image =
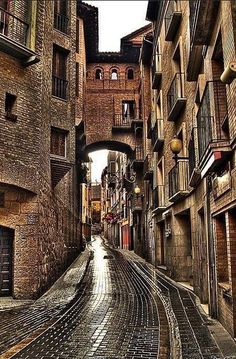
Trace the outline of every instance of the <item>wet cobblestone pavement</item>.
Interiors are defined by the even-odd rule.
[[[194,295],[189,291],[179,288],[159,272],[151,269],[149,265],[135,259],[129,252],[125,254],[104,246],[100,238],[96,237],[92,245],[94,252],[94,257],[91,261],[83,281],[70,307],[60,313],[61,306],[56,307],[50,306],[44,307],[36,306],[34,315],[32,309],[22,310],[17,314],[23,318],[28,315],[30,324],[25,326],[28,330],[33,330],[46,323],[48,327],[27,340],[19,345],[17,354],[8,356],[3,354],[1,358],[13,358],[28,359],[45,358],[72,359],[95,358],[100,359],[119,358],[187,358],[191,359],[200,358],[224,358],[210,333],[205,317],[201,315],[196,304]],[[5,329],[6,340],[4,345],[9,348],[12,344],[7,337],[7,332],[11,329],[10,325]],[[25,334],[23,326],[14,334],[19,334],[19,342],[21,339],[21,329]],[[2,339],[3,331],[2,324],[0,328]],[[229,356],[226,358],[236,358],[236,356]]]

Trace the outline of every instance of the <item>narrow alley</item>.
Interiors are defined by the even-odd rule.
[[[115,250],[104,244],[100,236],[94,236],[86,251],[90,251],[91,256],[87,269],[74,298],[66,307],[58,305],[55,295],[61,294],[57,284],[56,289],[50,291],[49,300],[51,306],[47,304],[48,312],[45,311],[42,299],[27,309],[3,312],[0,329],[3,333],[7,320],[8,324],[8,337],[13,333],[13,338],[5,338],[7,348],[0,358],[18,358],[25,359],[46,358],[69,359],[96,358],[170,358],[225,358],[210,332],[217,331],[218,324],[208,318],[201,311],[194,295],[189,291],[180,287],[162,274],[146,263],[132,252]],[[25,331],[19,336],[22,340],[11,349],[12,339],[18,337],[13,328],[20,322]],[[229,353],[233,353],[233,343],[228,336],[226,341]],[[41,331],[37,330],[33,334],[28,332],[40,326],[47,329]],[[31,321],[27,323],[25,319],[26,310]],[[65,283],[63,291],[66,297]]]

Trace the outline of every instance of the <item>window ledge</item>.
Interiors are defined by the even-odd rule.
[[[231,290],[231,286],[229,282],[218,282],[218,286],[224,290],[230,291]]]
[[[62,101],[66,103],[68,102],[68,99],[63,99],[65,98],[58,97],[54,95],[52,95],[52,98],[58,100]]]

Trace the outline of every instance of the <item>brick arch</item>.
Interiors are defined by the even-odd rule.
[[[125,153],[129,156],[133,153],[133,151],[132,147],[128,144],[124,142],[113,140],[107,140],[105,141],[99,141],[91,143],[85,146],[84,150],[86,154],[87,154],[94,151],[104,149],[115,151],[117,151]]]

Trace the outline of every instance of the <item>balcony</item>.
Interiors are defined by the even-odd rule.
[[[152,116],[150,112],[147,122],[147,138],[150,139],[152,138]]]
[[[189,183],[189,163],[188,159],[179,159],[178,161],[169,173],[169,201],[174,202],[178,201],[183,198],[187,196],[189,193],[188,185]]]
[[[201,170],[201,176],[204,177],[207,172],[214,170],[222,164],[229,156],[231,152],[228,123],[228,116],[226,98],[226,92],[225,85],[219,81],[209,81],[206,85],[199,108],[197,115],[197,131],[198,139],[199,161],[199,166]]]
[[[152,181],[153,180],[153,176],[154,168],[153,159],[151,154],[148,154],[145,159],[144,162],[144,172],[143,170],[144,176],[144,180]]]
[[[131,203],[131,209],[133,213],[136,212],[141,212],[143,208],[143,199],[141,195],[138,196],[134,195],[133,195]]]
[[[158,214],[156,213],[160,213],[166,209],[165,202],[165,195],[164,189],[165,191],[165,186],[163,185],[157,185],[157,186],[153,191],[153,213]]]
[[[188,148],[189,158],[189,184],[191,187],[195,187],[198,183],[201,177],[201,173],[199,168],[198,167],[198,156],[197,137],[197,129],[198,128],[194,127],[191,132]]]
[[[184,80],[184,74],[182,73],[176,73],[171,83],[169,90],[167,94],[167,102],[168,120],[171,121],[175,121],[178,117],[178,116],[185,106],[186,102],[186,98],[184,96],[183,86]]]
[[[52,187],[54,188],[60,181],[70,170],[72,167],[73,166],[71,162],[70,162],[65,158],[53,155],[53,154],[50,155],[51,169],[51,173]]]
[[[129,130],[131,131],[132,127],[131,126],[132,120],[133,120],[135,116],[130,115],[118,114],[114,114],[113,117],[113,125],[112,129],[115,130],[120,130],[118,131],[122,130],[126,131]]]
[[[63,14],[55,14],[54,17],[54,28],[66,34],[68,33],[68,28],[69,18]]]
[[[163,119],[157,119],[154,126],[152,130],[152,142],[153,150],[154,152],[158,152],[161,147],[163,146],[164,142],[164,123]]]
[[[176,11],[175,6],[176,8],[176,4],[175,1],[171,1],[173,0],[169,1],[166,13],[165,19],[165,40],[168,41],[173,41],[178,30],[182,16],[182,12],[180,11]]]
[[[38,57],[36,56],[35,52],[31,51],[27,46],[27,42],[29,33],[29,24],[8,11],[0,7],[0,43],[1,51],[3,51],[9,55],[21,61],[24,66],[28,66],[39,61]]]
[[[156,54],[155,56],[155,60],[152,67],[152,89],[158,89],[162,78],[161,63],[161,54]]]
[[[210,39],[214,26],[217,16],[220,0],[192,0],[190,3],[190,23],[191,43],[194,45],[205,45],[209,44]]]
[[[137,145],[134,151],[133,155],[133,159],[131,160],[134,171],[139,170],[141,169],[144,163],[144,150],[142,145]]]
[[[55,76],[52,76],[52,95],[59,98],[67,100],[67,91],[68,81],[64,79],[59,78]]]

